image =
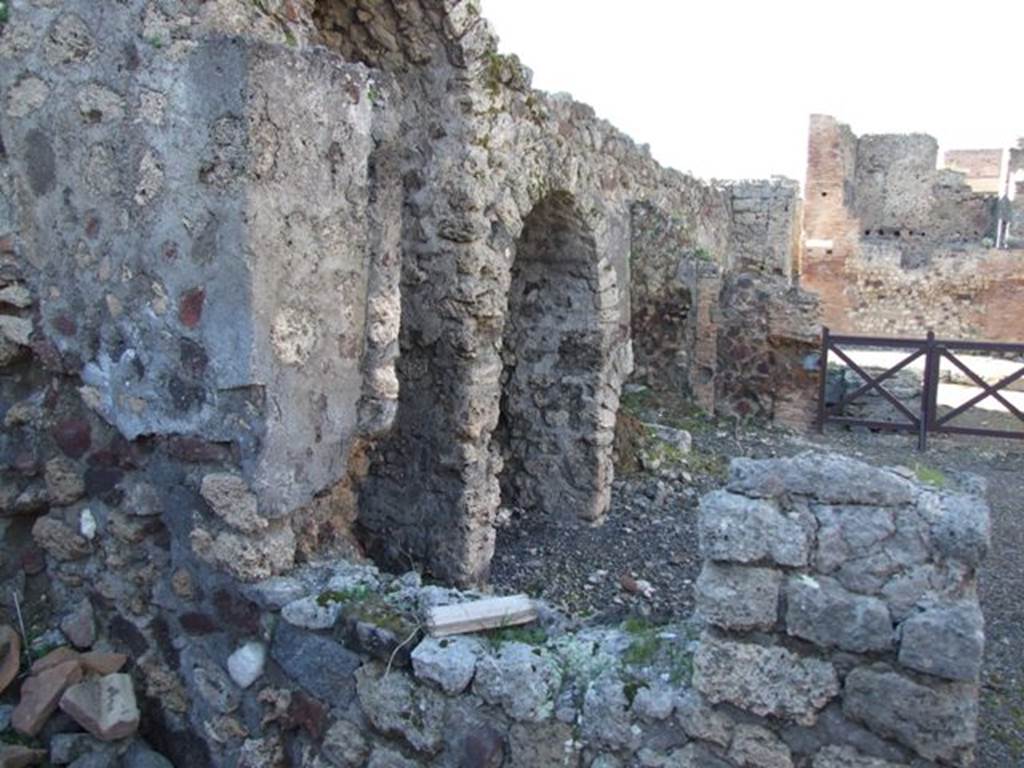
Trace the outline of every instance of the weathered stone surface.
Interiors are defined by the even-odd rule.
[[[724,748],[728,746],[733,736],[734,724],[728,715],[713,708],[697,690],[688,689],[676,699],[676,718],[684,732],[692,738],[710,742]]]
[[[58,506],[72,504],[83,496],[85,492],[85,482],[75,463],[63,457],[55,457],[46,463],[45,470],[45,479],[47,490],[51,503]]]
[[[96,634],[95,617],[92,605],[88,597],[84,597],[61,622],[60,629],[68,639],[76,648],[83,649],[90,648],[96,640]]]
[[[512,725],[508,737],[508,751],[506,762],[509,768],[531,768],[544,765],[555,765],[576,768],[580,763],[578,749],[574,743],[572,727],[567,724],[555,721],[550,721],[538,724],[519,722]]]
[[[847,716],[861,721],[878,734],[894,739],[911,748],[927,759],[963,766],[970,765],[973,759],[972,748],[975,740],[978,708],[976,687],[961,683],[940,683],[930,686],[922,685],[885,668],[861,668],[854,670],[846,677],[842,710]]]
[[[11,627],[7,625],[0,625],[0,654],[2,658],[0,662],[0,694],[4,691],[16,677],[20,668],[21,658],[21,639],[17,632]]]
[[[215,712],[226,715],[236,711],[241,702],[241,694],[219,664],[204,655],[190,655],[193,662],[187,666],[188,671],[186,674],[193,686],[198,699]]]
[[[127,661],[126,654],[95,651],[81,654],[78,658],[84,670],[88,673],[104,676],[120,671]]]
[[[399,736],[417,752],[434,753],[442,747],[445,712],[445,704],[443,695],[429,688],[415,685],[407,676],[400,674],[384,675],[384,666],[374,663],[363,666],[355,673],[359,700],[363,710],[375,728],[382,732]]]
[[[561,672],[556,662],[542,650],[523,643],[512,642],[503,644],[496,654],[488,654],[478,659],[473,691],[490,704],[499,705],[511,718],[538,722],[544,720],[553,713],[554,705],[553,700],[561,682]]]
[[[115,673],[107,676],[83,682],[68,688],[60,699],[60,708],[93,735],[105,742],[124,738],[134,733],[138,729],[140,715],[131,678],[128,674]]]
[[[738,725],[728,752],[729,759],[742,768],[793,768],[793,763],[790,749],[770,731],[759,726],[749,725]]]
[[[695,590],[697,609],[707,621],[724,628],[742,630],[773,627],[777,619],[781,573],[771,569],[724,564],[707,561],[697,580]]]
[[[290,623],[298,627],[315,630],[327,629],[335,625],[342,611],[341,603],[327,601],[322,605],[314,595],[293,601],[284,606],[281,612],[282,617]]]
[[[246,689],[262,676],[265,666],[267,654],[266,647],[263,643],[253,641],[244,644],[233,652],[228,658],[227,663],[228,672],[233,682],[241,688]]]
[[[229,525],[244,533],[254,533],[265,529],[269,523],[258,513],[258,499],[241,476],[223,473],[205,475],[202,481],[200,492],[213,511]]]
[[[760,561],[769,561],[782,565],[800,567],[807,564],[810,553],[811,525],[795,516],[782,513],[774,501],[750,498],[725,491],[714,491],[701,498],[698,524],[701,550],[706,558],[716,561],[740,563],[754,563]]]
[[[89,733],[57,733],[51,738],[49,746],[49,761],[56,765],[67,765],[86,755],[98,753],[107,755],[111,762],[116,761],[115,746],[97,739]]]
[[[351,702],[355,692],[354,672],[362,663],[362,659],[331,639],[304,631],[282,621],[277,628],[271,648],[271,655],[287,674],[314,696],[337,707],[345,707]]]
[[[89,555],[92,549],[88,541],[64,522],[53,515],[47,515],[37,519],[32,529],[32,535],[38,545],[50,556],[60,561],[79,560]]]
[[[614,676],[608,675],[600,677],[589,685],[584,694],[582,713],[580,720],[582,733],[588,743],[606,746],[612,749],[620,749],[634,750],[640,745],[639,732],[633,730],[629,712],[630,706],[622,681]]]
[[[45,655],[37,659],[32,665],[31,672],[36,675],[57,665],[71,661],[80,661],[80,655],[69,646],[63,645],[51,651]]]
[[[984,650],[984,619],[980,609],[975,603],[961,603],[948,606],[934,607],[912,616],[901,624],[901,639],[898,659],[901,664],[924,673],[959,681],[977,681],[980,673]]]
[[[393,749],[385,747],[377,747],[372,753],[369,760],[366,764],[366,768],[419,768],[417,763],[404,757],[401,753]]]
[[[448,694],[459,694],[468,687],[475,673],[478,658],[483,654],[483,648],[478,640],[457,636],[449,638],[438,638],[426,637],[413,651],[410,657],[416,677],[435,683]]]
[[[902,768],[902,764],[898,764],[877,758],[864,756],[851,747],[828,746],[815,753],[812,764],[812,768]]]
[[[633,713],[643,720],[654,722],[668,719],[672,714],[675,707],[675,691],[670,687],[664,685],[654,684],[656,685],[642,687],[636,692],[631,708]]]
[[[805,724],[812,724],[821,708],[839,693],[839,685],[835,670],[831,664],[820,660],[800,657],[782,648],[761,646],[724,639],[705,633],[694,659],[694,686],[713,703],[727,702],[759,715],[789,718]]]
[[[202,528],[196,528],[192,531],[190,539],[193,549],[200,558],[231,573],[242,581],[250,582],[268,578],[290,568],[294,562],[295,548],[295,537],[290,525],[278,523],[252,536],[226,531],[214,535]]]
[[[365,762],[370,749],[367,742],[359,728],[345,720],[338,720],[329,727],[325,734],[321,749],[321,754],[329,763],[337,768],[360,768]]]
[[[937,494],[927,493],[921,495],[917,508],[929,525],[933,542],[947,558],[958,560],[975,569],[984,559],[990,549],[991,525],[988,507],[983,498],[979,496],[950,493]]]
[[[123,507],[129,514],[142,517],[152,517],[160,515],[164,508],[164,502],[158,490],[152,484],[144,482],[131,483],[126,492]]]
[[[78,683],[82,677],[82,668],[78,661],[67,661],[56,665],[30,677],[22,684],[20,700],[12,715],[12,725],[15,730],[26,736],[33,736],[37,735],[49,717],[56,709],[63,693],[70,687]]]
[[[847,591],[829,577],[791,576],[786,582],[786,630],[791,635],[803,638],[825,648],[837,647],[852,652],[886,651],[894,646],[894,630],[888,609],[883,601],[876,598],[855,594]]]
[[[136,740],[131,746],[122,758],[122,764],[123,768],[174,768],[173,764],[167,758],[142,744]]]
[[[809,452],[793,458],[758,460],[737,457],[730,463],[730,474],[727,488],[733,492],[761,498],[774,498],[785,494],[809,496],[828,504],[854,504],[892,506],[909,503],[915,498],[916,492],[913,484],[889,470],[879,469],[857,460],[836,454]]]
[[[46,760],[47,754],[46,750],[34,749],[20,745],[4,744],[0,746],[0,768],[25,768],[29,766],[40,765]]]

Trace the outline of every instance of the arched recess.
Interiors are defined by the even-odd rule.
[[[503,366],[500,417],[494,436],[503,461],[500,479],[503,506],[525,511],[569,514],[596,521],[607,511],[612,477],[611,446],[619,382],[609,382],[610,328],[616,328],[618,292],[613,268],[602,269],[594,236],[568,193],[558,191],[541,200],[527,216],[515,248],[502,348]]]

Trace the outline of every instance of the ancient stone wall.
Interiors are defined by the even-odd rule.
[[[50,581],[56,605],[95,603],[104,636],[134,649],[144,705],[160,723],[158,739],[171,742],[217,714],[189,708],[182,684],[210,664],[168,644],[175,617],[190,636],[255,628],[252,603],[235,599],[237,585],[289,570],[297,563],[361,543],[392,568],[421,564],[434,575],[460,584],[484,580],[494,545],[494,515],[500,505],[601,519],[609,503],[612,445],[620,386],[632,369],[634,338],[648,370],[673,387],[687,386],[708,409],[743,398],[793,363],[775,339],[799,337],[773,308],[750,343],[777,352],[720,357],[720,335],[748,334],[743,312],[764,313],[790,289],[783,279],[752,272],[751,298],[735,302],[721,290],[731,274],[731,194],[656,165],[647,152],[570,98],[535,93],[517,59],[496,54],[496,42],[474,2],[131,1],[113,7],[77,0],[15,3],[0,36],[0,308],[1,510],[26,547],[24,572]],[[775,224],[745,232],[740,261],[777,271]],[[748,365],[751,375],[731,372],[718,383],[719,367]],[[761,398],[756,415],[778,413],[774,399]]]
[[[954,478],[944,491],[908,480],[909,470],[882,470],[834,454],[808,453],[789,460],[734,460],[726,488],[708,494],[701,503],[699,526],[705,565],[697,584],[698,617],[661,624],[636,617],[615,625],[580,625],[539,603],[537,625],[441,639],[422,635],[429,608],[476,599],[475,593],[423,585],[418,574],[386,575],[371,566],[317,562],[242,588],[227,583],[184,599],[167,593],[160,624],[109,636],[113,647],[143,657],[174,656],[174,670],[160,680],[164,716],[187,727],[173,738],[153,727],[149,739],[178,765],[387,767],[546,766],[711,766],[715,768],[902,768],[921,765],[970,766],[977,716],[977,680],[984,639],[975,586],[976,570],[988,548],[988,512],[971,477]],[[110,755],[118,748],[95,740],[59,738],[55,749]],[[82,658],[64,651],[65,664]]]
[[[825,324],[837,332],[921,336],[931,329],[940,337],[1016,341],[1024,336],[1024,327],[1011,308],[1019,301],[1024,283],[1024,252],[993,248],[1000,208],[997,195],[976,193],[966,183],[963,173],[935,168],[937,145],[932,137],[921,134],[858,137],[832,117],[817,115],[811,117],[800,285],[821,297]]]
[[[735,271],[777,276],[792,279],[796,272],[796,258],[799,251],[801,203],[799,183],[782,177],[776,177],[769,181],[752,181],[732,182],[727,186],[731,210],[728,267]]]

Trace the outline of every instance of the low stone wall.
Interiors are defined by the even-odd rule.
[[[945,765],[971,766],[977,716],[978,679],[984,643],[983,621],[976,596],[975,571],[988,548],[989,526],[987,508],[977,496],[920,487],[901,475],[838,457],[808,454],[792,460],[734,460],[727,489],[711,493],[701,502],[700,537],[707,561],[698,582],[698,609],[709,622],[695,658],[694,688],[740,721],[755,723],[759,753],[778,757],[742,764],[790,765],[790,757],[812,759],[813,767],[907,764],[921,758]]]
[[[703,498],[698,525],[706,563],[697,585],[698,616],[663,625],[634,617],[614,626],[573,622],[541,604],[539,625],[443,639],[423,638],[421,621],[431,606],[478,598],[477,594],[423,584],[418,575],[386,576],[370,565],[315,564],[233,591],[228,586],[179,604],[165,598],[160,619],[133,633],[108,633],[115,650],[126,636],[145,649],[136,670],[144,669],[143,734],[176,764],[398,768],[429,765],[438,768],[585,766],[597,768],[896,768],[900,766],[971,765],[983,636],[974,575],[988,545],[988,513],[977,488],[942,490],[921,486],[896,470],[882,470],[833,454],[804,454],[791,460],[734,460],[727,487]]]

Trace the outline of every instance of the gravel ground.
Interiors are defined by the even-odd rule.
[[[693,607],[693,586],[700,564],[696,535],[696,507],[701,494],[721,484],[724,464],[733,456],[765,457],[792,454],[815,447],[839,451],[875,464],[921,466],[945,475],[967,470],[988,479],[993,545],[980,577],[981,602],[987,621],[987,647],[982,683],[982,708],[976,768],[1008,768],[1024,765],[1024,442],[947,436],[933,436],[927,454],[917,454],[914,436],[829,430],[825,435],[798,435],[780,430],[749,427],[740,429],[703,419],[671,405],[663,407],[647,402],[632,406],[641,420],[689,428],[693,435],[693,450],[684,464],[658,473],[638,470],[615,483],[611,512],[603,526],[551,517],[514,516],[499,533],[491,580],[495,589],[523,591],[547,599],[572,614],[609,622],[637,614],[659,619],[689,614]]]

